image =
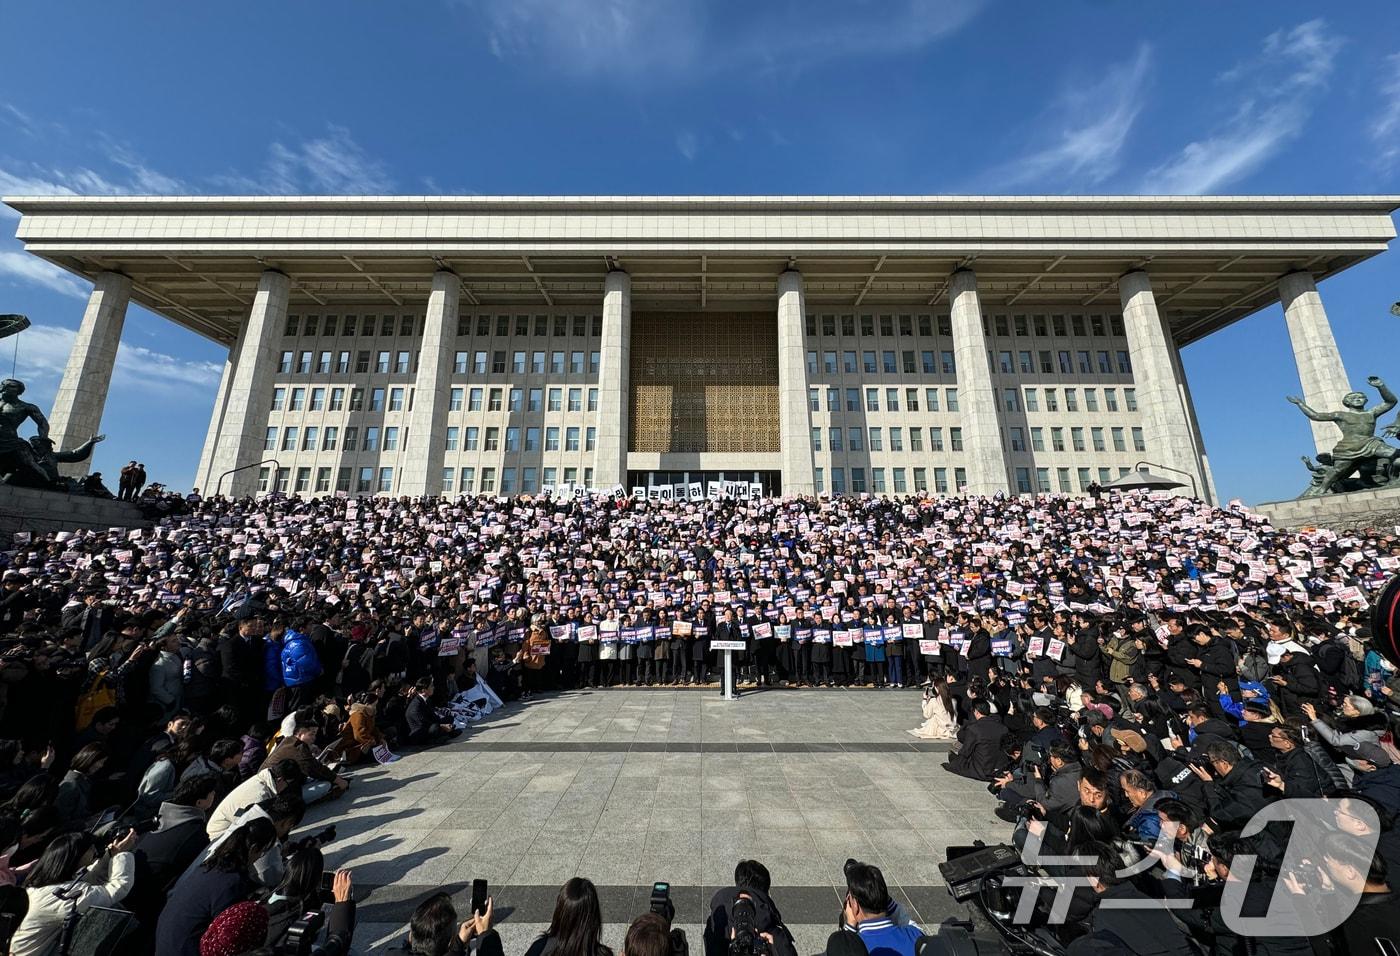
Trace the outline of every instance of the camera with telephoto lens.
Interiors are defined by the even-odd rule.
[[[305,913],[302,917],[289,925],[281,939],[273,949],[275,956],[345,956],[349,948],[349,938],[339,934],[328,935],[324,943],[316,943],[325,922],[325,915],[318,911]]]
[[[771,948],[765,939],[758,933],[756,925],[756,911],[753,901],[746,897],[741,897],[731,906],[730,915],[732,934],[728,951],[731,956],[768,956],[771,952]]]

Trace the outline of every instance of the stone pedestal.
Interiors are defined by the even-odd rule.
[[[1252,507],[1251,511],[1266,516],[1276,527],[1290,529],[1317,527],[1340,531],[1375,528],[1389,531],[1400,524],[1400,488],[1392,487],[1373,491],[1366,491],[1294,500],[1262,503]]]
[[[143,517],[136,505],[120,501],[0,485],[0,533],[29,532],[38,535],[61,531],[92,529],[104,530],[115,527],[130,528],[150,527],[152,523]]]

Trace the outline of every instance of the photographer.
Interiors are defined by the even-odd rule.
[[[294,937],[300,943],[300,933],[319,931],[321,919],[312,920],[313,925],[301,925],[302,914],[320,913],[328,901],[331,908],[323,919],[327,942],[338,939],[341,953],[348,948],[354,925],[354,908],[351,870],[342,869],[336,872],[331,880],[330,901],[325,900],[324,863],[321,851],[314,847],[302,847],[287,857],[285,874],[280,884],[267,897],[268,925],[266,940],[267,946],[278,947]]]
[[[102,854],[90,835],[83,833],[65,834],[49,844],[25,881],[28,910],[10,942],[10,956],[37,956],[55,951],[64,932],[65,922],[96,907],[111,907],[123,900],[135,882],[135,861],[130,851],[137,842],[135,830],[128,830]],[[106,861],[106,877],[99,876],[96,864]]]
[[[769,894],[771,879],[769,872],[760,862],[742,859],[735,868],[733,886],[717,891],[710,902],[710,914],[703,931],[705,956],[722,956],[730,952],[736,929],[735,907],[742,900],[748,902],[752,915],[751,923],[740,928],[765,940],[773,956],[796,956],[795,942]]]
[[[858,933],[870,953],[892,954],[896,956],[914,956],[916,945],[924,931],[912,923],[898,924],[891,915],[892,901],[881,870],[875,866],[851,860],[845,867],[847,890],[843,901],[842,924]]]
[[[1088,932],[1068,946],[1069,956],[1089,956],[1093,954],[1132,954],[1136,956],[1195,956],[1196,950],[1186,933],[1160,903],[1139,890],[1123,872],[1121,853],[1113,847],[1100,844],[1085,847],[1086,855],[1095,855],[1096,861],[1087,871],[1087,878],[1097,898],[1088,922]]]
[[[408,937],[403,945],[389,951],[407,956],[462,956],[473,947],[477,956],[503,956],[503,948],[498,934],[493,927],[493,899],[488,897],[484,913],[473,915],[459,924],[457,914],[448,893],[438,893],[426,900],[415,909],[410,919]]]
[[[199,938],[212,920],[230,906],[247,898],[258,885],[253,869],[256,862],[276,844],[276,832],[271,822],[262,818],[252,820],[232,831],[194,871],[179,881],[172,890],[157,923],[155,956],[198,956]]]
[[[1215,831],[1240,830],[1268,802],[1263,789],[1262,771],[1257,763],[1243,757],[1236,745],[1218,740],[1206,747],[1205,752],[1209,767],[1199,761],[1191,764],[1192,771],[1204,782],[1211,826]]]
[[[1020,804],[1028,800],[1036,802],[1046,813],[1055,813],[1073,806],[1077,802],[1080,777],[1083,769],[1076,749],[1061,739],[1050,744],[1047,760],[1032,766],[1032,779],[1020,784],[1012,784],[1010,774],[1003,775],[997,782],[1007,781],[998,795],[1005,803],[994,811],[999,818],[1013,823],[1018,817]]]

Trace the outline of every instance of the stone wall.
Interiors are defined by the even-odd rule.
[[[1251,507],[1251,511],[1266,516],[1277,527],[1293,529],[1307,527],[1322,527],[1340,531],[1375,528],[1389,530],[1400,523],[1400,486],[1385,489],[1261,504]]]
[[[66,530],[149,527],[152,523],[143,517],[134,504],[112,500],[0,485],[0,536],[23,531],[40,534]]]

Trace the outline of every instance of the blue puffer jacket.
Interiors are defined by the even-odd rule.
[[[272,692],[284,686],[281,661],[281,643],[269,637],[264,642],[264,682],[266,691]]]
[[[315,648],[309,636],[288,628],[285,634],[282,645],[281,654],[282,677],[285,685],[290,687],[299,686],[310,682],[321,675],[322,667]]]

